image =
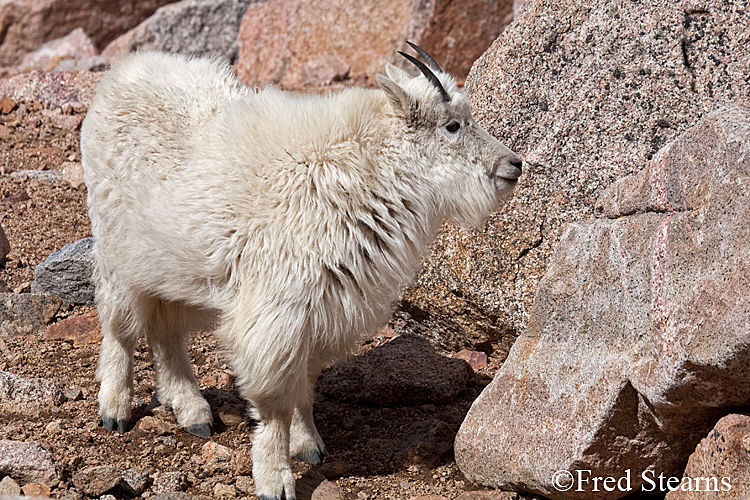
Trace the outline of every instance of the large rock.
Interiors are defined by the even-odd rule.
[[[44,293],[58,296],[75,304],[94,304],[95,287],[92,280],[93,266],[92,249],[93,239],[88,237],[66,245],[52,254],[43,262],[35,267],[35,278],[31,286],[32,293]]]
[[[11,78],[0,79],[0,99],[6,99],[14,104],[29,103],[43,108],[58,109],[64,115],[85,113],[94,94],[96,86],[102,74],[85,71],[57,72],[34,72],[17,75]]]
[[[16,415],[35,417],[43,410],[62,404],[65,400],[62,390],[57,384],[49,380],[40,378],[30,378],[8,372],[0,371],[0,416],[5,418]]]
[[[76,28],[64,37],[44,43],[41,47],[25,56],[24,57],[18,69],[23,72],[35,70],[48,71],[54,69],[64,61],[75,60],[79,59],[82,60],[93,58],[98,55],[98,51],[92,41],[87,35],[82,28]]]
[[[122,476],[120,471],[117,467],[110,465],[89,467],[79,472],[72,477],[72,481],[77,490],[88,496],[95,497],[99,497],[119,486],[122,481]]]
[[[750,99],[750,44],[750,10],[745,2],[689,1],[614,2],[602,0],[536,0],[525,5],[519,16],[474,65],[465,85],[478,121],[525,159],[525,172],[511,201],[499,209],[482,231],[462,230],[449,225],[438,240],[415,287],[407,294],[404,310],[417,321],[438,319],[433,330],[434,343],[456,350],[486,343],[497,345],[507,336],[517,336],[525,329],[536,289],[550,257],[568,223],[592,217],[596,198],[615,180],[640,170],[656,151],[714,108],[714,102]]]
[[[750,417],[746,414],[731,414],[722,418],[705,438],[703,438],[690,458],[682,478],[674,478],[669,486],[670,492],[666,495],[665,500],[699,500],[710,499],[733,500],[747,499],[750,492]]]
[[[6,0],[0,4],[0,66],[17,66],[26,54],[38,48],[45,42],[63,37],[76,28],[83,28],[99,49],[149,16],[159,7],[174,0],[116,0],[104,2],[97,0]]]
[[[39,293],[24,294],[6,293],[0,293],[0,335],[17,335],[36,334],[43,330],[54,318],[62,305],[62,299],[54,295]]]
[[[636,491],[646,484],[642,471],[679,477],[689,455],[719,417],[733,407],[750,404],[750,219],[750,108],[734,107],[712,113],[679,139],[663,148],[641,173],[620,181],[603,194],[598,210],[608,217],[569,225],[540,284],[527,331],[517,340],[501,370],[473,405],[456,438],[455,451],[458,464],[468,479],[487,485],[536,492],[552,498],[620,498],[628,490],[593,491],[592,481],[563,492],[558,471],[621,479],[631,471],[630,486]]]
[[[318,389],[323,393],[336,399],[385,406],[408,405],[416,405],[428,403],[447,403],[465,389],[473,374],[471,367],[465,360],[444,357],[435,352],[429,342],[415,335],[403,335],[388,343],[367,352],[348,361],[336,364],[321,375],[318,381]]]
[[[251,4],[242,21],[238,64],[235,71],[243,81],[252,86],[273,83],[286,87],[297,87],[305,85],[322,85],[329,83],[323,79],[315,81],[314,74],[335,76],[338,72],[320,71],[319,67],[350,67],[349,77],[374,85],[375,72],[383,72],[384,62],[403,63],[396,50],[410,50],[404,41],[409,40],[420,45],[434,57],[444,69],[463,79],[473,63],[512,19],[512,1],[471,0],[467,1],[452,0],[387,2],[377,0],[330,2],[323,0],[269,0]]]
[[[253,0],[184,0],[159,8],[154,14],[135,28],[114,41],[103,52],[111,59],[126,52],[153,50],[199,57],[206,56],[217,56],[232,64],[237,60],[238,48],[237,39],[241,20],[248,6]]]
[[[9,476],[21,484],[36,482],[49,486],[56,486],[61,477],[62,468],[47,445],[35,441],[22,442],[7,440],[0,440],[0,476]]]

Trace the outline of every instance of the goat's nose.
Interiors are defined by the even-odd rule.
[[[510,161],[509,163],[520,171],[524,170],[522,168],[523,163],[521,159],[518,157],[514,155],[514,156]]]
[[[509,180],[514,180],[519,178],[522,173],[522,161],[519,157],[512,153],[508,154],[497,159],[492,170],[492,175],[498,177]]]

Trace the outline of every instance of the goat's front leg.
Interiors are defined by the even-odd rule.
[[[268,411],[255,407],[256,417],[259,421],[255,429],[252,447],[253,476],[255,484],[255,493],[260,500],[295,500],[295,481],[289,461],[290,429],[293,411],[291,406],[287,408]]]

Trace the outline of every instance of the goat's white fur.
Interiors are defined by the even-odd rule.
[[[271,88],[256,92],[246,88],[219,62],[152,53],[124,57],[103,77],[82,128],[81,148],[94,242],[96,298],[104,336],[98,368],[100,413],[106,426],[122,429],[130,416],[134,344],[144,333],[153,351],[159,401],[171,405],[182,428],[204,435],[212,423],[211,409],[198,390],[186,348],[186,333],[214,328],[233,367],[240,392],[253,404],[257,424],[252,453],[256,492],[261,498],[295,498],[290,456],[317,462],[326,450],[313,422],[312,387],[323,366],[353,351],[361,332],[371,331],[386,321],[399,290],[412,279],[422,255],[444,219],[478,226],[512,190],[520,173],[518,159],[472,120],[467,99],[448,74],[438,75],[453,101],[444,104],[430,83],[389,65],[387,77],[377,75],[382,90],[350,89],[334,95],[293,97]],[[462,130],[456,135],[445,130],[445,120],[459,120]]]

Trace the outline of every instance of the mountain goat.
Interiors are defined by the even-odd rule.
[[[100,415],[105,428],[125,432],[130,416],[133,391],[133,352],[137,339],[144,333],[153,353],[158,399],[172,408],[181,428],[205,438],[212,433],[212,412],[197,386],[187,350],[186,333],[214,329],[234,370],[239,391],[252,405],[255,420],[252,457],[256,494],[262,499],[296,498],[290,457],[317,464],[327,452],[313,421],[313,386],[323,366],[352,352],[360,335],[385,323],[401,288],[413,278],[424,252],[445,219],[467,226],[479,226],[513,190],[521,173],[521,160],[472,120],[468,98],[423,50],[412,45],[427,63],[402,53],[423,72],[416,79],[391,64],[377,79],[380,89],[348,89],[333,95],[294,97],[271,87],[257,92],[242,85],[227,67],[215,61],[145,52],[121,58],[101,80],[81,130],[81,149],[94,242],[96,298],[103,333],[98,370]]]

